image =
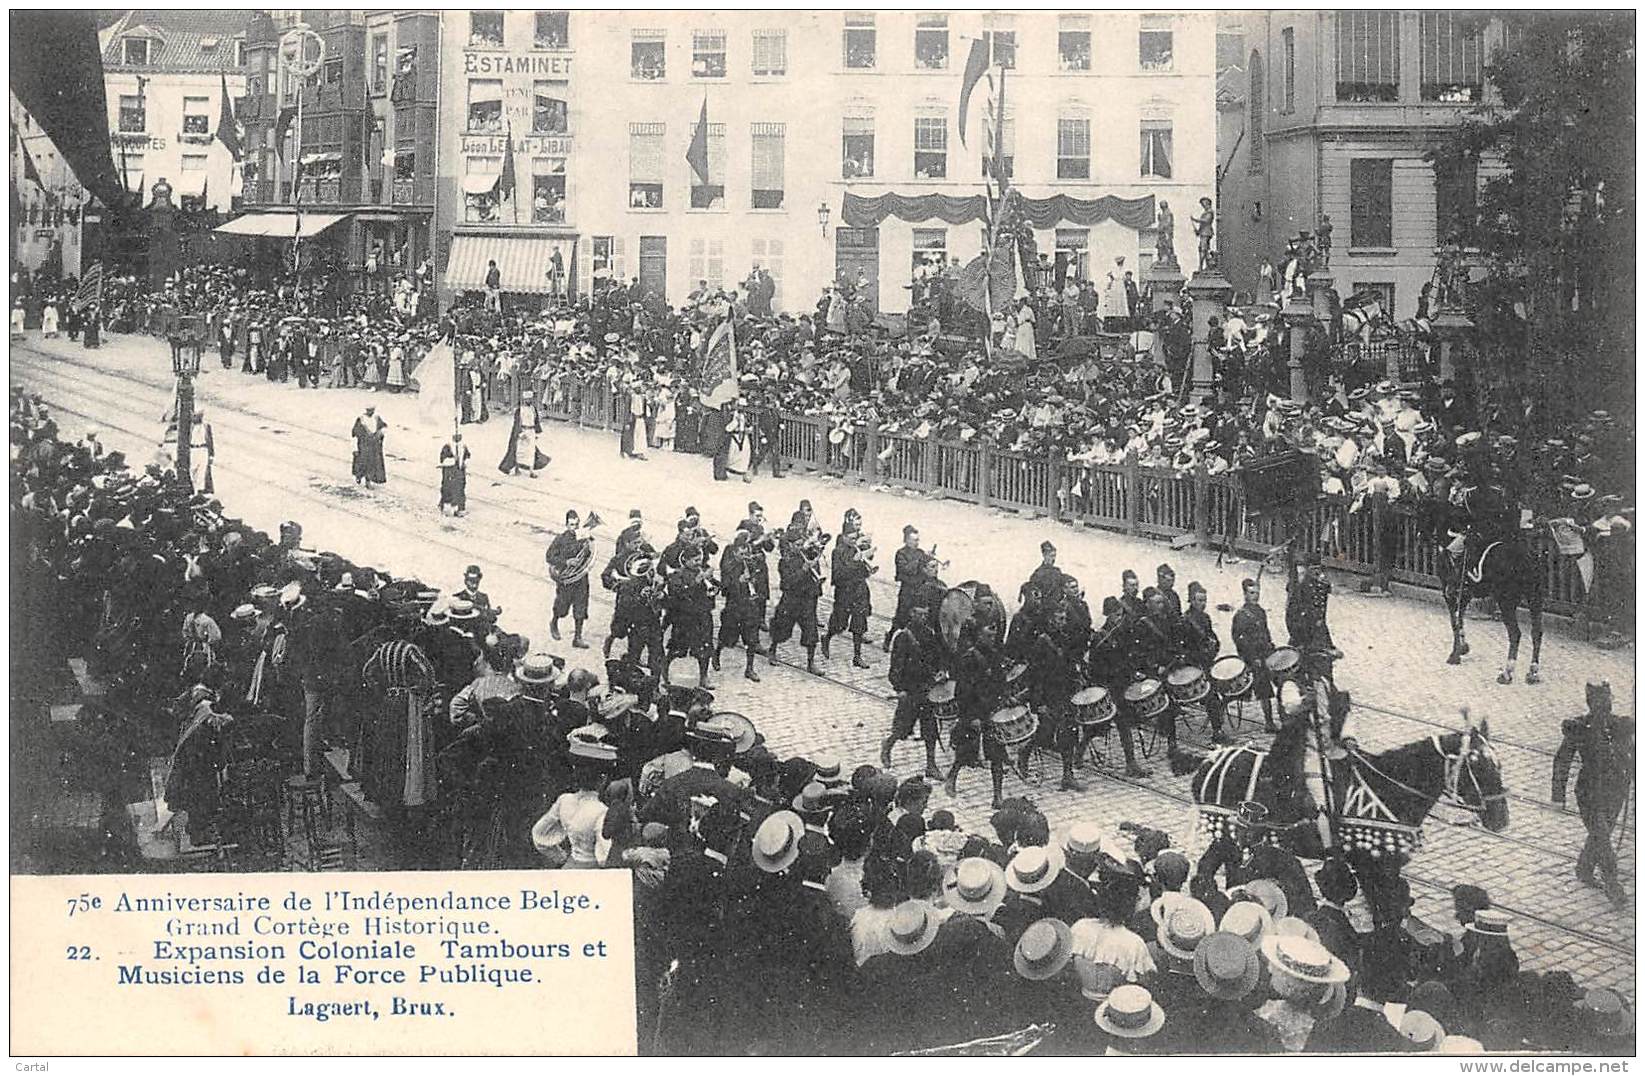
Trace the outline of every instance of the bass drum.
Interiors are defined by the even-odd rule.
[[[986,584],[976,581],[967,581],[949,589],[942,600],[938,612],[938,625],[942,640],[949,653],[957,653],[963,640],[973,637],[984,626],[993,626],[998,640],[1004,640],[1006,628],[1006,610],[993,590]]]

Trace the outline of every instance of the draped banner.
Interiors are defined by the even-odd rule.
[[[844,196],[841,215],[844,225],[855,228],[876,227],[889,216],[913,224],[937,219],[955,225],[987,219],[987,203],[984,195],[958,196],[935,194],[908,196],[892,193],[867,198],[847,192]],[[1060,194],[1047,198],[1021,198],[1023,216],[1033,227],[1043,229],[1064,223],[1090,227],[1111,219],[1126,227],[1139,230],[1153,227],[1155,219],[1155,199],[1152,195],[1130,200],[1108,195],[1091,201]]]

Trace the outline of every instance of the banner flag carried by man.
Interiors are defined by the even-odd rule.
[[[449,339],[441,339],[416,367],[419,417],[422,425],[445,434],[456,427],[458,414],[456,395],[455,353]]]
[[[728,318],[715,329],[706,346],[701,381],[704,407],[720,408],[732,402],[738,394],[739,377],[732,320]]]

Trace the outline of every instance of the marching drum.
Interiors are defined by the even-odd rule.
[[[1170,700],[1164,691],[1160,681],[1149,678],[1132,684],[1126,688],[1123,694],[1125,703],[1137,718],[1149,718],[1157,716],[1168,707]]]
[[[1301,656],[1298,650],[1289,646],[1276,648],[1265,660],[1265,666],[1276,680],[1286,679],[1296,673],[1301,661]]]
[[[1025,663],[1016,663],[1006,673],[1004,679],[1006,697],[1018,701],[1026,696],[1030,687],[1024,678],[1029,666]]]
[[[1100,686],[1090,686],[1073,695],[1070,702],[1077,723],[1087,729],[1097,728],[1111,721],[1115,717],[1116,708],[1111,696],[1107,690]]]
[[[1181,703],[1194,703],[1204,699],[1211,689],[1206,673],[1195,665],[1181,665],[1169,671],[1166,677],[1166,689],[1171,699]]]
[[[1219,696],[1226,700],[1232,700],[1242,698],[1249,693],[1253,685],[1253,675],[1246,662],[1237,656],[1227,656],[1217,660],[1213,665],[1210,672],[1213,688]]]
[[[1027,706],[1017,705],[998,710],[988,718],[988,727],[996,742],[1007,748],[1019,747],[1030,742],[1038,730],[1039,721]]]
[[[951,680],[943,680],[927,691],[927,701],[931,708],[933,715],[938,722],[945,725],[956,720],[958,716],[958,706],[955,681]]]

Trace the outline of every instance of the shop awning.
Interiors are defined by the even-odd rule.
[[[454,291],[483,290],[489,262],[495,260],[500,274],[502,292],[540,294],[551,291],[549,275],[555,250],[561,251],[564,272],[569,273],[572,267],[572,241],[568,239],[505,236],[455,235],[453,239],[446,275],[446,285]]]
[[[461,184],[463,191],[467,194],[476,195],[489,193],[496,187],[501,177],[501,173],[468,174],[462,177]]]
[[[319,235],[346,218],[348,214],[301,213],[301,234],[297,234],[298,213],[247,213],[218,227],[217,232],[237,235],[288,238],[309,238]]]

